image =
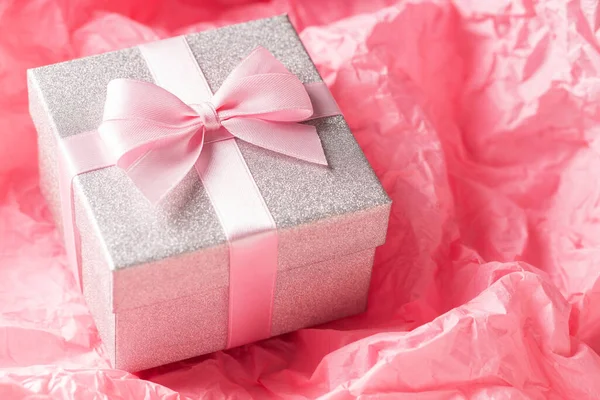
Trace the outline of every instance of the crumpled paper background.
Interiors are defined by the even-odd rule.
[[[600,162],[598,136],[600,132],[600,9],[594,0],[438,0],[300,1],[84,0],[1,0],[0,5],[0,399],[112,399],[279,398],[302,399],[600,399]],[[133,375],[109,368],[93,322],[65,260],[62,243],[39,191],[37,180],[35,134],[27,113],[25,69],[127,46],[159,38],[288,12],[383,184],[394,201],[387,244],[377,252],[368,311],[363,315],[278,337],[260,343],[181,362]]]

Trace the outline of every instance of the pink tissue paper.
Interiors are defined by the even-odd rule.
[[[278,398],[305,399],[600,399],[600,269],[595,261],[600,260],[600,158],[598,152],[600,49],[600,10],[597,2],[581,0],[479,0],[265,1],[221,0],[211,2],[140,0],[101,1],[7,0],[0,2],[0,399],[119,399]],[[387,241],[376,253],[367,311],[361,315],[242,347],[163,366],[134,375],[110,368],[106,352],[72,271],[67,266],[61,239],[40,193],[34,129],[27,112],[26,69],[159,39],[287,12],[323,78],[327,82],[358,141],[393,202]]]

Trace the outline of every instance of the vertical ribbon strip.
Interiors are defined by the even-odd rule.
[[[271,306],[277,269],[277,237],[275,223],[241,154],[235,140],[231,139],[205,143],[195,166],[229,242],[230,261],[228,347],[233,347],[269,337],[271,325]],[[188,104],[202,104],[212,99],[212,94],[204,76],[183,37],[174,38],[140,46],[140,50],[157,84],[175,95]]]
[[[327,164],[315,127],[296,122],[340,114],[339,110],[324,83],[303,84],[264,49],[258,48],[237,66],[214,95],[183,36],[139,46],[156,84],[124,80],[114,80],[109,84],[103,122],[97,131],[84,133],[63,139],[60,165],[63,224],[69,262],[77,265],[80,272],[79,236],[74,222],[72,180],[78,174],[114,165],[122,167],[136,185],[151,201],[156,202],[193,168],[197,171],[225,233],[229,245],[230,261],[228,348],[270,337],[272,308],[277,269],[277,235],[275,223],[238,148],[235,137],[266,149],[317,164]]]

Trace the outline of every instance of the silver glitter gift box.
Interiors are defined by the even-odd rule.
[[[78,175],[73,181],[75,220],[81,236],[81,271],[84,294],[112,362],[116,368],[135,371],[223,349],[227,342],[229,257],[226,238],[197,174],[191,172],[159,208],[151,206],[119,167],[111,167]],[[365,308],[375,248],[385,242],[390,202],[341,115],[307,122],[316,126],[329,164],[328,168],[319,167],[262,149],[238,140],[238,144],[277,227],[279,237],[278,263],[271,332],[273,336],[362,312]],[[65,137],[96,129],[101,121],[108,82],[119,77],[152,82],[152,77],[138,48],[131,48],[34,69],[28,71],[30,111],[39,135],[39,160],[42,190],[59,225],[61,208],[58,184],[58,141]],[[186,39],[212,90],[216,90],[237,63],[259,45],[265,47],[304,83],[319,82],[321,78],[286,15],[189,35]]]

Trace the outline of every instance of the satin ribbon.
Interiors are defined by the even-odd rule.
[[[184,38],[179,37],[140,46],[140,50],[157,84],[121,79],[109,82],[103,120],[97,132],[89,132],[62,139],[63,156],[60,164],[64,230],[68,256],[71,262],[79,266],[79,238],[74,223],[72,188],[72,178],[81,173],[114,165],[121,167],[151,203],[158,203],[193,167],[197,171],[228,239],[230,256],[230,282],[228,348],[269,337],[277,266],[277,239],[276,226],[241,154],[234,138],[245,141],[262,148],[315,164],[327,164],[315,127],[298,122],[339,114],[339,110],[324,83],[303,84],[264,48],[258,47],[235,68],[213,95]]]

